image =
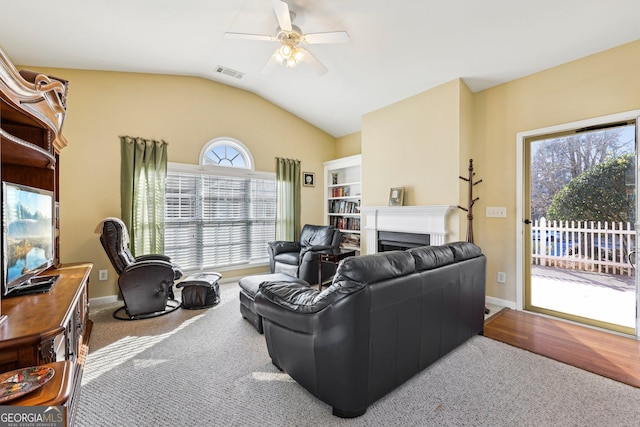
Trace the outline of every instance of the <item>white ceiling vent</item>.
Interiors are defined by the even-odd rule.
[[[240,79],[244,76],[244,73],[225,67],[221,66],[217,66],[216,68],[216,72],[229,76]]]

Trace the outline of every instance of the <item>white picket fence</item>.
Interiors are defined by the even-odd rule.
[[[628,261],[628,254],[635,250],[635,229],[631,223],[572,221],[547,222],[543,217],[540,221],[534,221],[532,225],[532,261],[533,265],[549,266],[588,271],[631,276],[633,269]]]

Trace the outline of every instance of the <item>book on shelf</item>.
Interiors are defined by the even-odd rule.
[[[330,224],[341,230],[360,231],[360,218],[342,217],[330,217]]]
[[[345,187],[339,186],[341,187],[336,187],[332,189],[332,197],[342,197],[349,196],[349,187]]]
[[[355,214],[359,213],[359,202],[342,200],[333,200],[329,202],[329,213],[338,213]]]

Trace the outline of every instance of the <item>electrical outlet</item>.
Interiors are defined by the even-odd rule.
[[[104,281],[108,280],[108,270],[99,270],[99,281]]]
[[[498,272],[497,275],[497,282],[503,284],[507,283],[506,282],[506,273],[504,272]]]
[[[493,217],[506,218],[506,207],[486,207],[486,217]]]

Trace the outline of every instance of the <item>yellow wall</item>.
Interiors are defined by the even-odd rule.
[[[487,294],[494,297],[516,302],[516,254],[521,248],[516,247],[516,133],[525,131],[632,110],[640,108],[640,80],[637,73],[640,68],[640,40],[632,43],[560,66],[475,94],[475,137],[473,155],[479,170],[478,176],[484,180],[477,190],[481,198],[474,226],[476,238],[488,258],[487,283]],[[485,206],[507,206],[507,218],[485,218],[484,211]],[[507,283],[503,285],[496,282],[497,271],[507,272]]]
[[[347,157],[354,155],[361,154],[361,132],[356,132],[351,134],[338,138],[336,144],[336,158],[340,158]]]
[[[33,69],[69,80],[68,108],[63,132],[70,144],[61,153],[60,199],[61,203],[61,262],[89,261],[95,263],[90,286],[90,298],[117,294],[116,277],[94,231],[100,220],[110,216],[120,216],[120,154],[119,135],[126,135],[165,140],[169,143],[168,161],[196,164],[204,144],[217,136],[230,136],[243,142],[253,154],[257,170],[275,172],[275,156],[301,159],[301,169],[323,176],[323,162],[335,158],[335,138],[280,108],[251,93],[196,77],[189,77],[60,69],[44,69],[40,67],[20,67]],[[323,190],[321,186],[302,188],[302,222],[322,224]],[[109,269],[109,279],[106,283],[96,280],[99,269]],[[225,271],[224,277],[237,277],[254,271]]]
[[[464,82],[458,80],[460,88],[460,111],[459,136],[460,134],[459,176],[469,179],[469,168],[470,164],[469,160],[473,159],[474,145],[475,140],[474,135],[474,120],[475,116],[474,99],[474,95]],[[468,225],[467,212],[458,210],[458,222],[459,228],[457,240],[467,240],[467,227]],[[460,192],[459,205],[468,209],[469,207],[469,184],[465,181],[459,180]],[[481,180],[483,168],[474,161],[473,170],[472,183]],[[473,198],[479,197],[483,184],[480,183],[472,187],[472,193]],[[479,206],[473,205],[471,212],[474,218],[481,213]],[[474,230],[474,240],[476,234]]]
[[[447,83],[364,116],[362,122],[362,158],[363,206],[386,206],[388,202],[390,187],[405,187],[404,205],[459,205],[459,183],[461,147],[461,93],[464,85],[459,79]],[[451,240],[459,240],[459,224],[458,213],[454,212],[450,217]],[[465,91],[465,106],[469,98]],[[469,126],[465,120],[465,130]]]

